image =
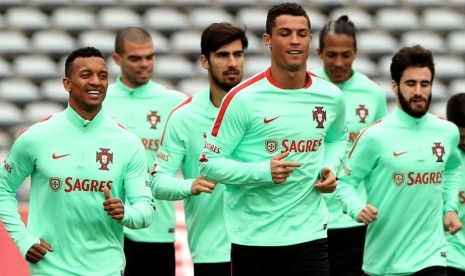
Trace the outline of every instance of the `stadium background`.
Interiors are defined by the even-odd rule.
[[[0,159],[4,160],[14,139],[20,130],[48,115],[64,108],[69,98],[61,83],[66,55],[77,47],[92,46],[99,48],[106,55],[112,81],[118,76],[120,70],[111,59],[116,31],[127,26],[139,26],[148,30],[153,36],[157,56],[154,79],[189,95],[208,85],[207,73],[199,64],[200,38],[202,30],[211,23],[224,21],[246,27],[250,44],[247,52],[244,73],[247,77],[269,66],[268,51],[261,41],[266,19],[267,10],[274,4],[284,2],[276,0],[0,0]],[[392,55],[399,47],[421,44],[434,52],[436,67],[436,79],[433,86],[433,99],[430,112],[444,116],[445,104],[450,95],[465,91],[465,0],[295,0],[307,9],[312,25],[313,41],[308,65],[309,69],[322,65],[314,51],[318,46],[318,33],[327,21],[346,13],[358,29],[357,37],[358,55],[353,68],[370,76],[382,86],[386,93],[390,111],[395,107],[394,95],[390,89],[389,66]],[[0,230],[0,276],[27,276],[26,264],[1,225]],[[191,276],[192,272],[189,253],[187,248],[182,203],[177,202],[177,271],[179,276]],[[27,215],[28,179],[17,193],[23,218]]]

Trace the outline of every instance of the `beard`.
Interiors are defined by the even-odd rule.
[[[239,84],[242,78],[242,74],[238,77],[236,81],[226,82],[221,80],[215,73],[216,72],[212,72],[211,77],[212,77],[212,81],[219,87],[225,91],[228,92],[234,87],[238,84]]]
[[[415,96],[409,100],[406,99],[401,92],[399,88],[398,91],[398,97],[401,108],[402,107],[403,111],[407,113],[409,115],[415,118],[420,118],[426,114],[429,108],[431,102],[432,94],[430,94],[426,101],[425,107],[420,109],[415,109],[410,106],[411,102],[415,99],[421,98],[425,99],[421,96]]]

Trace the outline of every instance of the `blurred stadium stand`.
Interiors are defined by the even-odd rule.
[[[244,77],[248,77],[269,66],[268,50],[261,41],[268,9],[273,5],[285,1],[277,0],[0,0],[0,159],[4,158],[17,134],[25,127],[65,107],[68,96],[62,85],[65,58],[70,51],[77,47],[92,46],[99,48],[106,56],[113,82],[120,70],[111,59],[116,31],[127,26],[139,26],[145,28],[153,35],[157,57],[154,80],[190,95],[202,89],[208,84],[206,71],[202,69],[199,60],[200,44],[200,34],[204,27],[213,22],[226,21],[247,28],[250,43],[246,61]],[[394,109],[395,97],[390,88],[389,65],[393,53],[403,46],[410,46],[419,43],[432,50],[436,59],[436,80],[434,84],[431,112],[444,116],[446,100],[453,94],[465,91],[465,0],[294,0],[306,8],[312,24],[313,40],[308,69],[321,65],[315,50],[318,46],[318,33],[326,22],[346,13],[357,27],[358,56],[354,64],[355,69],[367,74],[380,84],[386,93],[389,109]],[[27,192],[18,191],[18,199],[27,200]]]
[[[15,109],[14,113],[1,112],[0,134],[13,139],[19,123],[25,124],[34,123],[27,120],[36,117],[28,115],[35,106],[28,103],[40,102],[38,114],[42,114],[44,106],[66,106],[67,94],[61,86],[64,60],[69,52],[77,47],[94,46],[100,49],[106,56],[109,64],[112,82],[120,70],[111,59],[116,31],[127,26],[142,26],[153,35],[157,54],[155,80],[191,95],[207,83],[207,75],[198,62],[200,34],[204,27],[213,22],[226,21],[247,28],[250,44],[245,67],[246,78],[269,65],[268,51],[261,41],[268,9],[274,4],[282,2],[278,0],[0,0],[0,101],[8,110]],[[308,63],[309,69],[321,64],[314,51],[318,44],[318,33],[327,20],[336,18],[347,13],[358,29],[358,57],[353,66],[378,81],[386,91],[390,102],[394,100],[389,84],[389,65],[392,54],[400,47],[420,43],[433,51],[436,56],[438,85],[441,89],[433,99],[434,111],[444,115],[444,101],[451,95],[465,90],[460,85],[465,77],[465,0],[297,0],[308,12],[312,23],[313,39],[311,56]],[[10,147],[3,142],[0,147],[4,149]],[[19,109],[20,117],[13,116]]]
[[[40,115],[65,107],[68,95],[61,85],[64,60],[69,52],[77,47],[96,46],[107,56],[112,82],[120,71],[111,59],[116,31],[127,26],[143,26],[153,35],[157,54],[156,69],[154,79],[190,95],[207,84],[207,75],[198,62],[200,34],[204,27],[213,22],[226,21],[247,28],[250,44],[245,67],[245,77],[249,77],[269,65],[268,51],[261,41],[268,9],[274,4],[282,2],[278,0],[0,0],[0,136],[13,140],[18,128],[33,123]],[[353,67],[379,82],[386,92],[391,109],[395,98],[390,90],[389,67],[391,55],[400,47],[419,43],[434,51],[437,67],[437,76],[432,104],[434,112],[444,115],[445,111],[444,103],[450,95],[464,90],[465,66],[465,0],[297,0],[308,12],[312,23],[313,39],[311,55],[308,63],[309,69],[321,64],[314,51],[318,44],[318,33],[327,20],[346,14],[353,20],[358,29],[358,56]],[[3,137],[0,149],[7,150],[10,146]]]

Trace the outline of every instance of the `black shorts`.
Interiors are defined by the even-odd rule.
[[[225,262],[221,263],[194,263],[194,276],[231,276],[231,263],[229,262]]]
[[[437,266],[433,266],[421,270],[411,275],[414,276],[446,276],[448,275],[446,269],[446,267]]]
[[[157,243],[135,242],[125,238],[124,241],[124,250],[126,258],[125,276],[136,276],[153,274],[151,275],[175,276],[175,250],[174,243]]]
[[[447,276],[465,276],[465,271],[457,269],[458,268],[448,267],[446,268],[447,272]],[[465,260],[464,261],[465,263]]]
[[[449,276],[446,271],[446,269],[445,267],[437,266],[433,266],[421,270],[415,273],[410,275],[411,276]],[[369,274],[365,274],[363,275],[367,275]]]
[[[364,246],[367,226],[360,226],[356,227],[339,229],[328,229],[328,252],[330,271],[330,276],[352,276],[363,275],[362,267],[363,261]]]
[[[326,238],[294,245],[284,246],[248,246],[233,244],[231,250],[232,276],[255,276],[259,275],[274,276],[329,276],[329,269]]]

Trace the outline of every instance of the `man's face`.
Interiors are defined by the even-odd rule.
[[[356,57],[356,51],[354,47],[354,38],[345,34],[331,34],[324,36],[324,48],[316,50],[323,63],[325,72],[333,83],[341,83],[346,81],[352,76],[352,65]]]
[[[136,43],[128,41],[124,41],[124,53],[120,55],[114,52],[113,57],[115,63],[119,65],[121,69],[122,81],[127,87],[136,88],[147,83],[151,78],[153,73],[155,61],[155,53],[152,41],[148,41],[143,43]]]
[[[272,59],[272,63],[287,71],[295,72],[306,68],[306,64],[309,53],[309,49],[312,37],[308,25],[307,19],[303,16],[281,15],[276,18],[274,28],[273,26],[271,36],[267,34],[263,34],[263,40],[265,44],[270,46]]]
[[[244,51],[241,40],[238,39],[228,44],[225,44],[216,51],[210,53],[208,61],[205,56],[201,56],[202,66],[209,71],[209,75],[211,78],[211,86],[216,86],[226,92],[238,84],[239,84],[242,79],[243,74],[244,56]]]
[[[63,79],[65,89],[69,92],[70,96],[69,102],[71,107],[80,115],[82,110],[85,113],[92,113],[101,109],[102,103],[106,95],[108,84],[108,70],[105,60],[99,57],[87,57],[83,58],[81,57],[75,59],[71,67],[70,76]]]
[[[428,111],[431,100],[432,86],[432,78],[431,71],[426,67],[408,67],[404,71],[400,80],[400,84],[398,84],[393,81],[391,83],[392,88],[398,97],[398,105],[408,114],[413,117],[420,118]]]

